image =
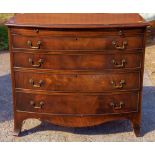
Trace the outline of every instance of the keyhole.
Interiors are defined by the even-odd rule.
[[[118,33],[119,36],[122,36],[123,34],[122,30],[121,29]]]

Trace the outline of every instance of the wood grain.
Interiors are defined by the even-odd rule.
[[[123,42],[126,41],[127,43],[125,49],[141,49],[143,48],[142,37],[140,36],[136,36],[126,37],[124,38],[116,36],[112,37],[107,36],[107,37],[64,37],[33,37],[17,35],[13,35],[13,41],[12,48],[15,49],[26,49],[35,50],[28,46],[26,42],[31,41],[33,46],[37,46],[37,42],[40,41],[41,43],[40,48],[37,50],[41,49],[42,50],[79,50],[88,50],[86,51],[93,50],[117,50],[113,44],[111,43],[114,41],[116,42],[117,46],[123,46]]]
[[[88,70],[97,71],[121,69],[122,70],[133,69],[137,69],[141,68],[141,65],[142,53],[137,51],[134,53],[123,53],[125,52],[118,54],[117,52],[106,54],[100,53],[102,54],[96,54],[98,53],[92,54],[69,54],[71,53],[65,54],[58,54],[36,53],[28,53],[19,52],[14,53],[14,67],[17,68],[27,68],[40,69],[61,70],[81,70],[85,71]],[[125,60],[122,67],[121,66],[119,67],[118,65],[121,65],[123,60]],[[33,66],[38,64],[40,66],[36,67],[35,66]],[[42,60],[42,63],[39,63],[40,60]],[[112,61],[115,60],[116,64]]]
[[[6,25],[9,27],[9,46],[10,52],[12,85],[14,108],[14,130],[16,135],[20,134],[23,120],[31,118],[35,118],[53,123],[59,125],[71,127],[84,127],[97,125],[109,121],[123,119],[129,119],[136,135],[139,136],[140,132],[142,101],[142,91],[143,81],[146,28],[147,24],[140,15],[136,14],[16,14],[16,16],[9,20]],[[31,40],[32,46],[36,46],[37,42],[42,41],[38,49],[33,49],[26,43]],[[123,59],[127,60],[122,68],[118,68],[114,65],[120,65]],[[126,81],[121,87],[116,89],[114,86],[120,86],[120,80]],[[121,50],[116,47],[122,47],[125,40],[127,43]],[[45,60],[37,67],[40,59]],[[116,41],[116,46],[111,42]],[[44,82],[39,84],[40,79]],[[115,59],[115,63],[111,62]]]
[[[58,73],[60,74],[55,74],[40,72],[31,73],[29,72],[24,72],[16,71],[15,74],[15,87],[19,89],[19,88],[24,89],[28,89],[41,90],[52,91],[69,92],[73,91],[74,92],[99,92],[114,91],[135,90],[140,90],[140,72],[116,73],[108,72],[109,73],[91,74],[86,74],[82,73],[80,74],[76,73],[72,74],[66,74]],[[39,81],[43,81],[40,87],[35,87],[30,83],[30,79],[32,79],[33,80],[35,85],[39,85]],[[122,85],[120,84],[121,80],[124,80],[125,82],[122,86],[122,88],[115,88],[114,85],[118,86]],[[115,84],[110,83],[114,80]]]
[[[141,16],[137,14],[119,14],[95,13],[73,13],[60,13],[46,14],[32,13],[30,14],[16,14],[16,16],[8,21],[6,24],[9,26],[18,26],[35,27],[39,27],[58,28],[96,28],[115,27],[123,27],[127,26],[128,27],[133,26],[138,27],[143,26],[144,28],[147,24]]]
[[[117,114],[133,112],[137,112],[138,110],[139,95],[137,92],[118,94],[114,94],[106,95],[108,94],[103,95],[81,94],[74,94],[70,95],[69,93],[67,94],[62,94],[60,93],[56,95],[52,95],[34,94],[18,92],[17,94],[16,92],[17,99],[17,103],[16,101],[17,106],[17,110],[21,111],[34,112],[48,114],[53,115],[74,115],[78,116],[85,115],[98,115],[113,114]],[[116,109],[111,105],[112,101],[118,108],[120,106],[120,102],[124,103],[120,109]],[[44,103],[41,107],[36,109],[35,106],[39,106],[40,102]],[[35,105],[31,105],[31,101],[33,101]],[[130,100],[127,99],[130,98]]]

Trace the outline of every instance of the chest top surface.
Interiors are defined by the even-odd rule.
[[[32,13],[30,14],[17,14],[9,20],[6,24],[6,25],[11,26],[30,27],[34,27],[51,28],[98,28],[117,27],[143,27],[147,26],[147,22],[138,14],[122,14],[94,13],[52,13],[50,14]]]

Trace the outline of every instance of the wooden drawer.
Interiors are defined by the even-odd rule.
[[[50,54],[31,53],[27,53],[17,52],[18,53],[14,53],[14,67],[34,68],[60,70],[94,70],[113,69],[132,69],[141,68],[141,65],[142,53],[130,53],[126,54],[122,53],[118,54],[119,53],[109,54],[67,54],[63,55],[57,54],[50,55]]]
[[[16,71],[15,74],[15,84],[16,88],[33,89],[37,90],[56,91],[68,92],[72,91],[75,92],[101,92],[108,91],[131,90],[140,89],[140,72],[113,73],[114,72],[97,73],[92,74],[90,73],[67,73],[69,74],[63,73],[52,73],[32,72],[20,71]]]
[[[143,38],[140,36],[122,37],[113,36],[113,37],[67,37],[40,37],[42,36],[34,37],[33,35],[33,37],[18,35],[13,35],[12,38],[13,38],[12,43],[13,41],[12,48],[15,49],[30,49],[35,51],[36,50],[61,50],[83,50],[87,51],[96,50],[115,50],[134,49],[139,49],[143,48]]]
[[[25,93],[18,92],[17,94],[16,92],[16,106],[17,110],[24,111],[35,112],[44,113],[48,113],[58,115],[66,115],[71,114],[76,115],[74,114],[85,115],[109,114],[121,113],[134,112],[138,111],[139,95],[138,93],[133,92],[129,93],[117,94],[99,95],[83,94],[60,94],[44,95]]]
[[[35,28],[12,28],[11,31],[12,34],[15,34],[27,36],[82,36],[80,37],[85,36],[121,36],[125,37],[123,36],[143,35],[144,31],[144,29],[142,28],[124,28],[102,29],[98,29],[100,30],[94,29],[90,29],[92,30],[87,29],[83,30],[85,29],[78,30],[72,29],[65,30],[59,29],[53,29]]]

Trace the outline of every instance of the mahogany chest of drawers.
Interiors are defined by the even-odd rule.
[[[17,135],[20,133],[23,120],[30,118],[36,118],[42,120],[48,121],[57,125],[72,127],[84,127],[97,125],[109,121],[123,119],[129,119],[137,137],[140,132],[141,112],[142,90],[144,63],[145,41],[145,35],[147,23],[143,20],[141,16],[137,14],[17,14],[5,24],[9,27],[9,41],[11,61],[12,86],[14,103],[14,130]]]

